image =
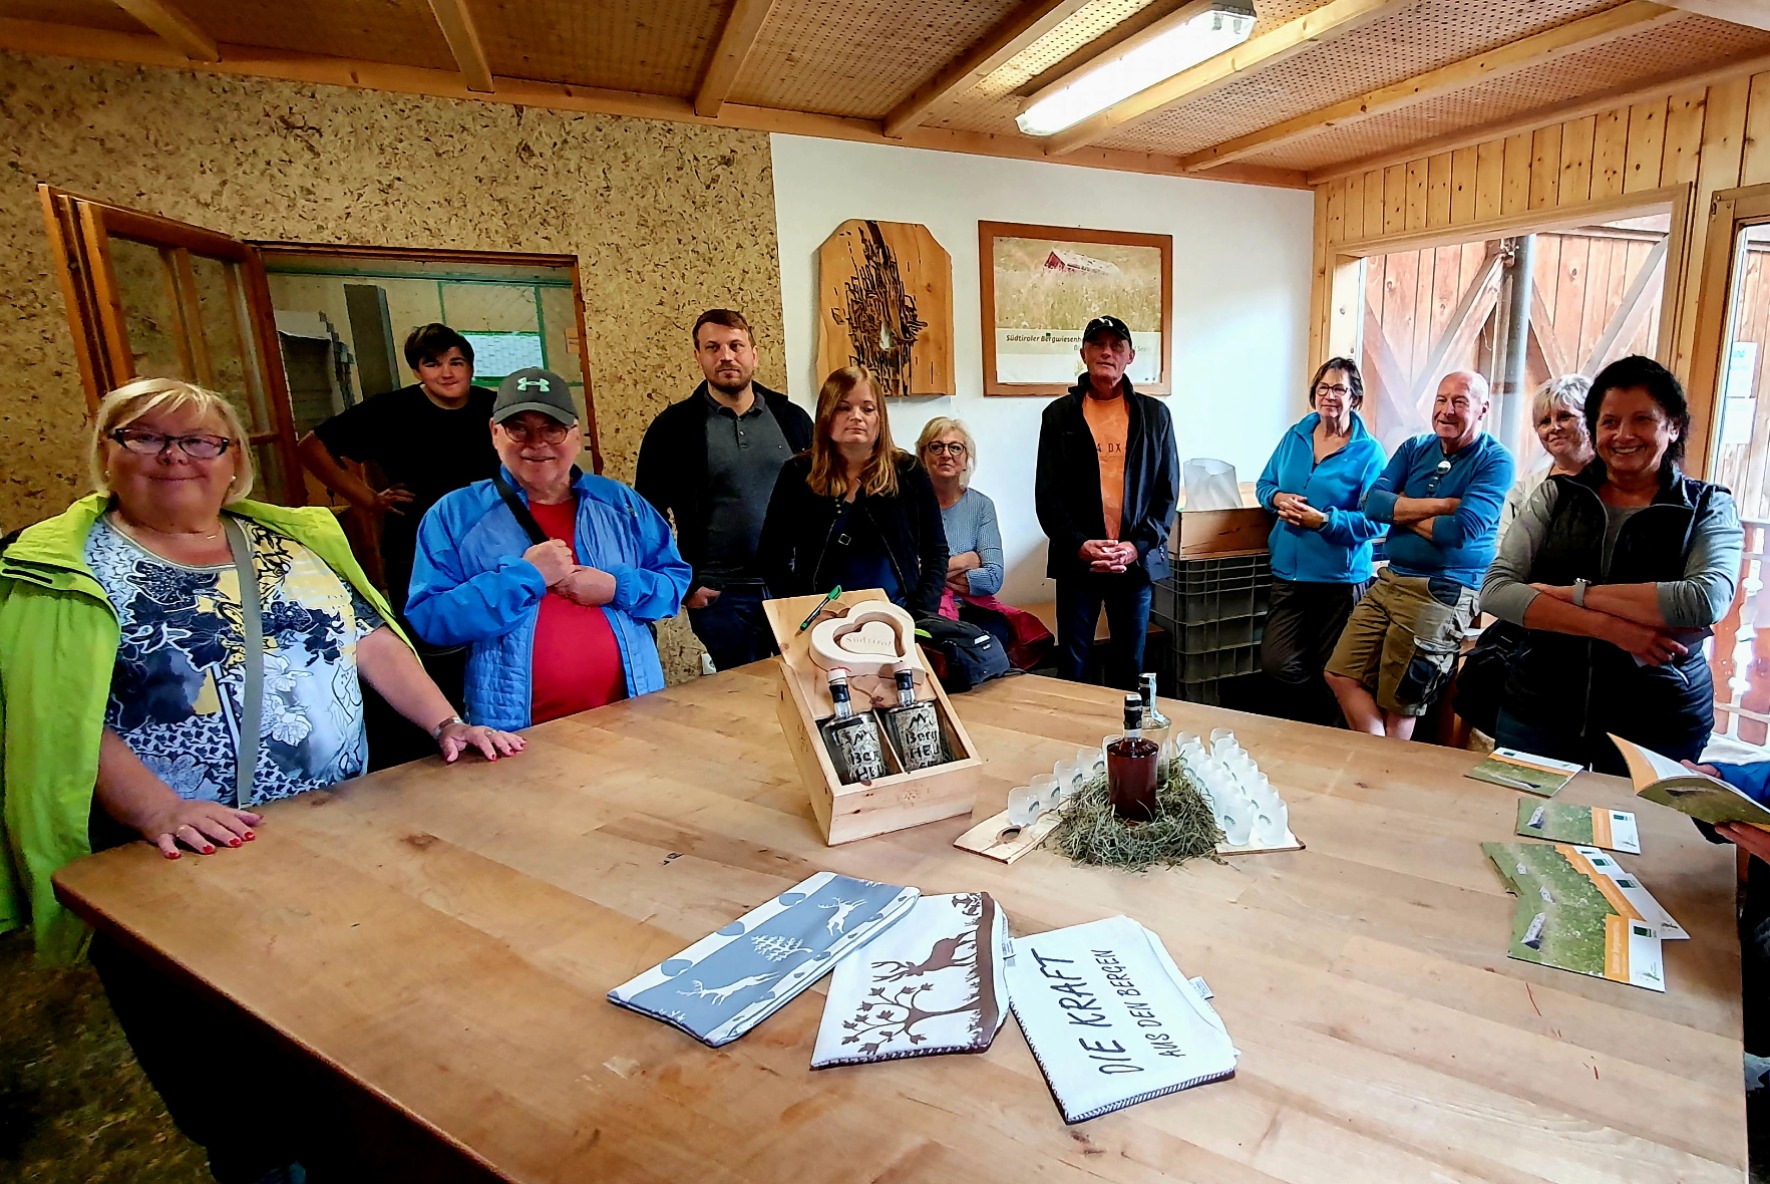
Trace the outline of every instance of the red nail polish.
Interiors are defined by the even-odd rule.
[[[207,845],[202,849],[202,853],[206,855],[213,854],[216,849],[211,845]]]
[[[174,851],[164,853],[166,858],[172,860],[177,860],[180,856],[179,852]]]
[[[255,839],[255,833],[251,832],[246,832],[243,837],[247,841],[251,841]]]
[[[241,839],[237,837],[229,840],[229,847],[237,847],[241,845]]]

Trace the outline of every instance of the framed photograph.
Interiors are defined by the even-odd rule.
[[[1168,359],[1172,329],[1172,236],[980,221],[979,236],[985,395],[1053,395],[1067,392],[1083,369],[1079,354],[1084,326],[1097,315],[1115,315],[1131,329],[1136,356],[1126,374],[1138,391],[1151,394],[1171,393]]]

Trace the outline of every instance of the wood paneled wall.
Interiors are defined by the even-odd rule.
[[[1364,315],[1356,261],[1363,256],[1621,217],[1636,208],[1654,204],[1672,212],[1666,300],[1659,338],[1659,356],[1687,383],[1691,374],[1696,305],[1712,195],[1721,190],[1770,182],[1770,72],[1730,80],[1332,180],[1316,187],[1315,271],[1311,311],[1311,345],[1314,358],[1354,351]],[[1694,470],[1706,464],[1709,407],[1692,407],[1703,430],[1693,433],[1690,461]]]

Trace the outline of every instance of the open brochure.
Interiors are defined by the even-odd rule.
[[[1497,748],[1464,776],[1547,797],[1555,794],[1583,770],[1579,765],[1506,748]]]
[[[1612,734],[1610,738],[1624,757],[1637,796],[1674,809],[1705,823],[1744,822],[1770,829],[1770,810],[1721,780],[1687,768],[1665,756]]]

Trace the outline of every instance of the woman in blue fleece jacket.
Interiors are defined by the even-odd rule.
[[[1318,368],[1308,393],[1312,411],[1285,433],[1256,484],[1258,501],[1277,516],[1268,539],[1273,582],[1262,650],[1262,669],[1273,685],[1272,714],[1307,722],[1333,724],[1340,716],[1321,674],[1347,619],[1372,576],[1372,540],[1386,528],[1363,515],[1362,501],[1382,472],[1387,459],[1379,442],[1369,433],[1355,410],[1362,404],[1363,383],[1356,362],[1349,358],[1333,357]]]

